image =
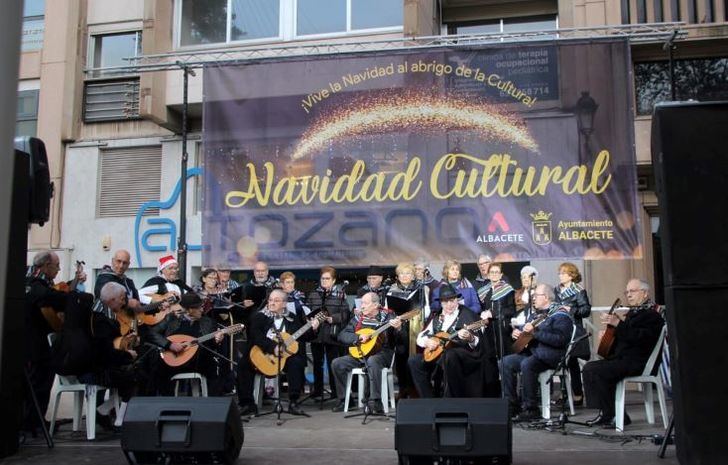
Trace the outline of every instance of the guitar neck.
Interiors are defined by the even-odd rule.
[[[614,302],[608,313],[609,315],[613,314],[617,307],[618,309],[619,305],[620,307],[621,301],[618,297]]]
[[[472,323],[469,325],[464,326],[462,329],[464,329],[468,331],[473,331],[478,329],[486,325],[487,324],[487,320],[479,320],[479,321]],[[458,333],[457,331],[449,335],[447,339],[451,340],[457,337]]]
[[[230,328],[225,328],[206,335],[200,337],[194,340],[199,344],[200,343],[201,343],[205,342],[216,337],[218,333],[226,333],[230,332]]]

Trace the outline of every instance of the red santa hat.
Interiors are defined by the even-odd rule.
[[[173,265],[177,265],[178,263],[174,257],[175,256],[169,255],[167,256],[161,257],[159,260],[158,271],[160,272],[166,268]]]

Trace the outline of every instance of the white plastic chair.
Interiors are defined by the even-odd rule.
[[[188,380],[190,384],[191,394],[194,397],[199,397],[201,393],[202,397],[208,397],[208,393],[206,377],[196,372],[186,372],[174,375],[170,380],[175,381],[175,386],[174,393],[175,397],[179,395],[179,389],[180,383],[184,380]]]
[[[654,424],[655,420],[654,415],[654,409],[653,384],[656,389],[662,418],[664,427],[667,428],[668,422],[667,411],[664,390],[662,379],[659,373],[652,375],[656,361],[660,353],[668,326],[664,325],[656,343],[641,375],[635,376],[627,377],[617,383],[615,401],[615,429],[622,432],[624,428],[625,398],[626,396],[626,383],[630,382],[639,383],[643,388],[644,402],[647,420],[649,424]]]
[[[55,390],[55,396],[52,396],[49,408],[52,412],[49,433],[51,436],[54,434],[60,398],[63,393],[74,393],[73,414],[73,431],[79,431],[85,401],[86,413],[86,434],[88,440],[94,440],[96,429],[96,403],[97,393],[108,388],[98,385],[81,383],[76,376],[65,376],[56,374],[54,381],[54,385],[51,391]],[[112,388],[109,393],[118,417],[120,410],[120,403],[117,390]],[[57,335],[54,332],[48,335],[48,344],[52,347]]]
[[[551,390],[549,385],[549,381],[552,377],[564,375],[563,379],[566,384],[567,394],[571,415],[575,415],[573,400],[573,396],[571,384],[571,377],[567,359],[565,366],[558,372],[553,369],[547,369],[539,374],[538,379],[540,385],[541,401],[541,408],[542,418],[546,419],[550,419],[551,414],[550,410],[551,402]],[[573,344],[574,339],[576,335],[576,326],[574,325],[571,338],[568,347],[569,350]]]
[[[389,413],[389,407],[395,408],[395,400],[393,374],[394,355],[389,367],[382,368],[381,387],[381,394],[384,413]],[[351,393],[351,388],[354,376],[358,376],[358,398],[357,400],[359,408],[363,407],[362,400],[364,396],[364,387],[365,377],[363,368],[353,368],[347,376],[346,392],[345,397],[344,412],[348,412]],[[384,399],[388,399],[388,402],[384,402]]]

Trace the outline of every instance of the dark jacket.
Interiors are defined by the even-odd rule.
[[[131,354],[126,351],[116,349],[113,344],[115,338],[121,336],[120,325],[118,321],[110,319],[106,315],[94,312],[93,317],[92,343],[93,359],[93,368],[89,371],[98,372],[114,367],[120,367],[134,362]]]
[[[578,284],[572,284],[571,290],[562,289],[561,286],[556,286],[554,290],[555,298],[553,302],[560,306],[570,306],[569,312],[577,326],[576,338],[583,336],[585,332],[582,321],[585,318],[589,317],[591,313],[591,305],[586,290]],[[588,338],[584,338],[572,349],[572,354],[577,357],[584,360],[589,360],[591,355]]]
[[[158,294],[167,294],[166,288],[163,286],[168,282],[175,285],[179,287],[180,291],[184,294],[189,292],[193,292],[193,289],[180,279],[172,281],[167,281],[164,277],[160,276],[154,276],[146,281],[142,287],[142,289],[146,287],[155,285],[158,286]]]
[[[139,299],[138,291],[133,280],[125,276],[118,276],[110,267],[104,267],[97,277],[94,287],[94,297],[99,300],[100,296],[100,292],[104,285],[110,282],[115,282],[125,287],[127,291],[127,296],[130,298]]]
[[[467,307],[463,305],[459,305],[458,310],[458,315],[453,323],[447,330],[448,334],[454,334],[465,326],[475,322],[477,319],[473,312]],[[432,336],[442,331],[441,324],[442,326],[441,319],[442,313],[433,314],[429,321],[425,324],[423,331],[426,330],[431,321],[432,323],[432,330],[426,335]],[[469,347],[469,344],[456,337],[452,339],[451,344],[455,346]],[[484,337],[484,331],[480,330],[474,334],[480,338],[479,347],[483,347],[483,343],[487,344],[488,342]],[[490,338],[492,341],[492,336]]]
[[[27,279],[26,284],[25,315],[25,320],[27,335],[27,343],[26,347],[28,359],[32,361],[46,360],[50,358],[50,348],[47,337],[53,331],[41,312],[41,307],[49,307],[58,312],[64,311],[69,294],[53,289],[50,282],[41,275]]]
[[[251,325],[249,335],[251,339],[251,344],[260,347],[264,352],[269,354],[273,353],[276,345],[275,341],[268,337],[268,333],[274,326],[274,315],[266,310],[262,310],[252,315]],[[307,323],[302,314],[292,314],[288,313],[283,318],[283,322],[280,331],[292,335]],[[315,335],[313,330],[309,329],[297,338],[297,341],[304,342],[312,339]],[[299,352],[296,354],[305,355],[300,350],[303,346],[299,344]]]
[[[556,311],[544,320],[535,330],[533,334],[534,338],[528,348],[533,356],[547,364],[552,368],[556,367],[565,354],[572,337],[574,323],[568,314],[562,311]]]
[[[350,318],[350,308],[346,299],[346,295],[343,289],[336,285],[330,292],[326,292],[319,286],[308,294],[307,302],[314,313],[324,308],[332,319],[331,325],[327,321],[323,321],[317,332],[317,335],[313,342],[333,344],[338,344],[337,337],[339,333],[345,326],[348,322]]]
[[[358,340],[358,336],[355,332],[364,328],[377,329],[397,316],[387,309],[381,307],[375,318],[364,318],[361,313],[352,317],[344,329],[338,335],[338,341],[345,346],[352,346],[356,344]],[[391,327],[378,336],[385,338],[381,347],[393,350],[398,331]]]
[[[615,335],[614,349],[609,358],[623,359],[627,358],[639,360],[642,364],[646,363],[657,341],[664,322],[662,316],[656,311],[652,305],[648,305],[630,309],[625,318],[616,328]],[[659,367],[659,359],[654,367]]]
[[[166,337],[175,334],[186,334],[195,337],[200,337],[211,333],[217,330],[217,325],[210,317],[203,316],[198,320],[193,322],[182,318],[172,314],[168,314],[161,322],[149,328],[147,335],[151,343],[168,350],[171,343]],[[204,344],[215,343],[211,340]]]

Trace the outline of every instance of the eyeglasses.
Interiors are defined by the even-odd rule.
[[[544,297],[548,294],[540,293],[533,293],[534,296],[544,296]]]
[[[641,289],[629,289],[625,291],[625,294],[632,294],[641,292],[645,292],[645,290]]]
[[[279,298],[275,298],[271,299],[268,299],[268,302],[283,302],[283,299]]]
[[[323,281],[326,281],[334,279],[331,277],[321,276],[321,278],[319,278]]]

